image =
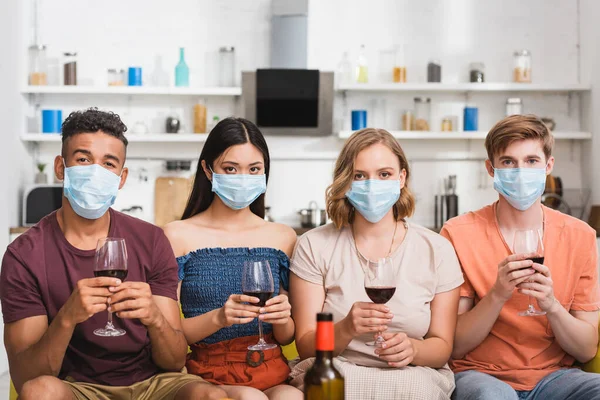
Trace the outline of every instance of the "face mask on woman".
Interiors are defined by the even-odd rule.
[[[377,223],[384,217],[398,200],[401,192],[399,180],[374,180],[353,181],[350,190],[345,194],[349,201],[362,216],[371,223]]]
[[[241,174],[220,174],[214,173],[211,168],[212,176],[212,191],[217,194],[224,204],[234,210],[239,210],[247,207],[257,199],[262,194],[266,192],[266,174],[257,175]]]
[[[524,211],[530,208],[544,192],[546,180],[546,167],[542,168],[504,168],[502,169],[494,168],[494,189],[504,197],[510,205],[519,210]]]

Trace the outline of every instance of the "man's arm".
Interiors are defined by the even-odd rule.
[[[111,285],[117,285],[121,282],[113,278],[101,277],[100,278],[84,279],[78,282],[76,288],[48,327],[48,316],[42,315],[25,318],[5,325],[5,346],[8,354],[11,376],[18,392],[25,382],[42,375],[57,376],[61,369],[65,353],[77,324],[83,322],[95,314],[107,309],[107,299],[110,293],[107,287]]]
[[[181,319],[178,305],[176,301],[167,297],[152,294],[150,287],[146,282],[125,282],[117,287],[110,289],[114,293],[110,300],[110,310],[116,313],[119,318],[128,319],[138,319],[147,327],[152,345],[152,354],[155,364],[166,371],[180,371],[185,364],[187,351],[187,343],[181,327]]]
[[[4,330],[4,339],[10,367],[10,374],[16,390],[20,392],[22,385],[29,380],[44,375],[58,376],[62,365],[64,356],[74,330],[74,326],[70,326],[59,314],[48,327],[47,316],[36,316],[27,318],[5,325]]]
[[[525,259],[526,255],[510,255],[498,265],[498,273],[496,282],[490,291],[473,307],[474,299],[462,297],[459,303],[459,314],[455,336],[454,348],[452,354],[453,359],[461,359],[485,340],[500,314],[502,308],[507,300],[511,298],[516,286],[531,277],[536,272],[530,267],[533,263],[529,260]]]
[[[598,312],[576,311],[572,310],[570,313],[556,301],[547,313],[547,316],[557,341],[563,350],[574,357],[578,361],[584,363],[591,360],[596,354],[598,350]]]

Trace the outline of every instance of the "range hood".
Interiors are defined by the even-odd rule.
[[[307,69],[308,37],[308,0],[272,0],[271,7],[272,16],[271,23],[270,49],[271,57],[270,67],[278,69],[288,68],[291,69]]]

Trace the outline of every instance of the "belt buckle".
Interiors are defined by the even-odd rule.
[[[264,352],[261,350],[248,350],[246,357],[246,362],[249,366],[253,367],[257,367],[261,365],[264,361]],[[259,355],[259,360],[254,362],[252,358],[254,353],[258,353]]]

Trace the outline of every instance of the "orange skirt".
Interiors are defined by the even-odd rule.
[[[258,343],[258,336],[248,336],[212,344],[194,344],[190,346],[192,351],[188,356],[186,365],[188,372],[199,376],[211,383],[221,385],[246,386],[252,387],[262,391],[286,382],[290,373],[290,369],[280,347],[263,351],[248,350],[247,347]],[[264,336],[267,343],[274,343],[273,334]]]

